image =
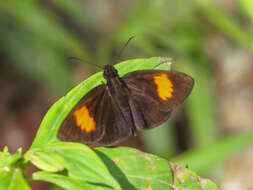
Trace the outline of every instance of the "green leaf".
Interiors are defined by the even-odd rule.
[[[0,171],[1,169],[2,168],[7,167],[11,166],[11,165],[16,163],[20,158],[21,160],[22,155],[21,154],[22,150],[20,147],[20,150],[19,148],[17,152],[12,155],[8,152],[8,148],[6,147],[5,146],[3,152],[0,152]]]
[[[187,165],[193,170],[200,173],[206,172],[224,161],[229,158],[234,154],[243,150],[243,148],[244,148],[253,143],[253,132],[249,132],[251,133],[245,133],[228,137],[216,142],[206,146],[198,149],[194,149],[184,153],[174,158],[172,161],[181,166],[185,166]]]
[[[107,168],[97,155],[87,146],[82,144],[77,143],[55,142],[43,148],[39,148],[28,151],[25,156],[26,159],[31,161],[35,166],[46,171],[53,172],[62,172],[65,168],[67,172],[67,176],[73,179],[80,180],[84,182],[89,182],[103,184],[114,187],[114,189],[121,189],[118,183],[111,175]]]
[[[26,190],[30,190],[30,188],[23,174],[21,169],[19,168],[15,168],[14,170],[10,171],[0,171],[0,189],[17,190],[21,190],[19,189]]]
[[[45,172],[37,172],[33,174],[33,179],[36,180],[41,180],[45,181],[50,182],[64,188],[68,190],[84,190],[99,189],[85,182],[86,181],[79,180],[64,176],[64,175],[57,174]]]
[[[198,176],[193,172],[185,168],[179,167],[173,164],[169,164],[167,160],[158,157],[153,155],[149,154],[131,148],[121,147],[116,148],[96,148],[97,153],[107,166],[112,174],[120,183],[122,189],[132,189],[136,190],[143,189],[153,189],[158,190],[171,189],[175,189],[173,182],[174,178],[178,190],[188,190],[192,189],[197,190],[217,190],[219,189],[214,183],[207,179],[203,179]]]
[[[12,156],[8,151],[8,149],[9,148],[5,147],[3,152],[0,152],[0,189],[16,190],[22,189],[23,190],[29,190],[30,188],[22,172],[24,172],[23,171],[21,167],[23,166],[21,164],[20,168],[18,162],[22,159],[21,150],[20,148],[16,153],[15,152]]]
[[[42,122],[39,129],[31,148],[32,149],[44,146],[52,142],[57,141],[56,135],[59,127],[62,122],[67,115],[78,101],[91,89],[105,81],[102,76],[102,72],[98,72],[87,79],[81,83],[73,89],[64,97],[63,97],[54,104],[47,113]],[[170,68],[164,65],[160,65],[160,64],[170,62],[171,59],[166,57],[154,57],[147,59],[138,59],[128,60],[114,66],[118,71],[120,76],[132,71],[144,69],[152,69],[156,66],[159,65],[161,66],[157,68]]]
[[[48,149],[43,151],[44,150],[36,149],[38,150],[30,151],[27,153],[25,158],[30,161],[37,167],[42,170],[52,172],[59,172],[64,170],[65,168],[65,162],[64,158],[59,155],[55,152],[53,152],[49,150]]]

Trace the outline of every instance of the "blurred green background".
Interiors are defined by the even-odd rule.
[[[142,132],[138,137],[133,137],[120,144],[141,149],[168,159],[181,160],[188,158],[193,161],[185,163],[192,169],[211,178],[219,184],[223,190],[239,189],[253,189],[253,184],[252,180],[253,172],[247,169],[253,166],[253,148],[242,149],[252,143],[253,103],[253,90],[252,86],[253,78],[253,0],[240,0],[236,1],[226,0],[132,0],[128,1],[118,0],[105,1],[93,0],[24,0],[0,1],[0,149],[6,144],[12,152],[21,146],[27,149],[33,140],[41,120],[48,109],[57,99],[63,96],[77,84],[98,70],[92,63],[102,65],[132,58],[146,58],[154,56],[168,56],[173,58],[173,69],[184,72],[192,76],[196,82],[192,93],[185,103],[174,111],[172,119],[162,126],[149,131]],[[118,53],[130,36],[136,36],[124,51],[119,58]],[[40,189],[55,188],[47,184],[35,183],[33,188]],[[243,132],[248,133],[248,136],[230,136]],[[74,56],[84,61],[69,59]],[[219,140],[230,135],[229,139]],[[241,149],[240,153],[231,155]]]

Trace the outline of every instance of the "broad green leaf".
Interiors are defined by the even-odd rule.
[[[153,189],[158,190],[171,189],[175,190],[175,185],[180,190],[218,190],[219,188],[212,182],[210,180],[201,178],[191,171],[187,169],[171,164],[166,160],[153,155],[149,154],[131,148],[121,147],[116,148],[96,148],[97,153],[107,166],[112,174],[120,183],[120,184],[123,189],[132,189],[136,190],[143,189]],[[175,181],[173,184],[173,178]],[[172,176],[175,175],[174,179]]]
[[[112,176],[107,168],[98,156],[94,153],[92,149],[85,145],[77,143],[55,142],[43,148],[38,148],[31,150],[26,153],[25,158],[33,163],[37,167],[46,171],[51,172],[60,172],[66,169],[67,173],[66,177],[70,177],[70,178],[78,180],[82,180],[83,182],[87,182],[103,184],[109,186],[114,187],[114,189],[121,189],[118,183]]]
[[[105,81],[102,76],[102,72],[98,72],[87,79],[81,83],[73,89],[64,97],[63,97],[54,104],[47,113],[42,122],[39,129],[34,141],[30,149],[41,147],[46,145],[52,142],[57,141],[56,135],[59,127],[61,123],[77,102],[91,89]],[[161,65],[159,64],[170,62],[170,59],[166,57],[155,57],[147,59],[138,59],[128,60],[114,66],[118,71],[120,76],[132,71],[144,69],[152,69],[158,65],[163,68],[170,68],[167,66]]]
[[[253,142],[253,133],[252,132],[248,133],[245,133],[228,137],[216,142],[206,146],[198,149],[194,149],[184,153],[174,158],[172,161],[181,166],[185,166],[188,165],[190,169],[200,173],[206,172],[219,164],[230,158],[232,155],[241,151],[246,147],[252,144]]]

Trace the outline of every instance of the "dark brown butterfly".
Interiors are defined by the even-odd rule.
[[[119,76],[116,69],[111,65],[106,65],[103,74],[107,82],[96,87],[89,91],[77,104],[72,110],[63,122],[59,129],[58,136],[60,140],[79,142],[86,144],[96,144],[105,146],[114,145],[118,143],[130,135],[136,135],[138,129],[150,129],[155,127],[168,120],[171,112],[178,104],[182,103],[191,92],[194,82],[192,78],[185,74],[178,72],[162,70],[141,70],[128,73],[121,78]]]

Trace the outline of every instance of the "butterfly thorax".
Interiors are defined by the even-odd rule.
[[[114,66],[109,64],[105,66],[104,70],[103,75],[106,80],[109,80],[113,78],[118,77],[118,74],[117,70],[113,67]]]
[[[103,74],[105,79],[107,80],[106,87],[108,90],[109,95],[115,107],[114,108],[121,116],[125,121],[131,129],[124,128],[120,129],[122,130],[121,132],[125,134],[127,133],[131,133],[136,134],[136,127],[134,126],[134,122],[129,103],[131,97],[130,96],[129,91],[123,79],[119,77],[117,70],[112,66],[114,65],[106,65],[104,69],[104,73]]]

